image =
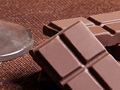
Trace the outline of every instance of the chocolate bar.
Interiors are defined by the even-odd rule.
[[[108,53],[104,47],[99,41],[92,33],[89,29],[82,21],[79,21],[75,23],[64,29],[53,36],[45,42],[39,46],[30,51],[30,53],[33,57],[33,58],[43,69],[58,86],[63,90],[110,90],[119,90],[120,88],[120,86],[118,85],[120,82],[120,77],[119,79],[120,73],[120,67],[117,61]]]

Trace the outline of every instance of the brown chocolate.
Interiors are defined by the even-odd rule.
[[[110,55],[109,55],[105,57],[101,60],[92,66],[92,67],[104,80],[112,90],[119,90],[120,89],[120,85],[117,84],[120,83],[120,78],[119,80],[120,71],[119,73],[120,69],[120,66],[116,60],[115,62],[115,59]]]
[[[62,41],[61,41],[59,36],[56,37],[44,46],[39,48],[39,51],[42,55],[47,61],[47,63],[45,63],[49,66],[47,67],[51,67],[52,65],[53,71],[54,69],[56,73],[57,72],[58,77],[62,78],[66,76],[67,74],[72,72],[73,71],[78,68],[80,68],[81,64],[81,63],[78,62],[77,58],[73,55],[72,54],[71,50],[70,52],[69,49],[65,46],[67,45],[64,45]],[[52,72],[52,69],[51,70]]]
[[[81,21],[87,26],[90,27],[90,26],[94,26],[94,23],[90,22],[90,21],[83,17],[79,17],[77,18],[73,18],[61,20],[53,21],[49,24],[44,26],[43,29],[44,34],[50,36],[50,37],[54,35],[63,29],[64,29],[76,22],[80,20]]]
[[[120,11],[116,11],[116,12],[107,13],[95,15],[93,15],[89,17],[88,16],[88,20],[92,21],[93,22],[98,25],[103,24],[113,23],[116,22],[120,22]]]
[[[120,60],[120,54],[119,56],[120,50],[120,45],[119,47],[120,39],[120,22],[114,22],[116,23],[112,22],[108,24],[101,26],[103,25],[99,26],[88,27],[90,30],[96,37],[106,48],[109,53],[117,60]]]
[[[96,27],[89,27],[90,30],[102,44],[102,45],[107,46],[115,45],[117,42],[114,37],[114,34],[111,34],[111,30],[108,30],[107,28],[107,30],[99,26],[94,26]],[[115,32],[116,33],[113,29],[112,32]],[[118,32],[117,31],[117,33],[118,33]],[[117,38],[116,37],[116,39],[117,39]]]
[[[112,46],[117,44],[120,43],[120,22],[116,23],[107,24],[103,26],[104,30],[106,30],[106,32],[103,32],[103,33],[102,32],[96,35],[95,35],[97,38],[104,46]],[[109,31],[107,32],[107,31]],[[93,27],[94,28],[94,27]],[[109,33],[108,33],[109,32]]]
[[[119,32],[120,28],[119,26],[120,22],[112,22],[117,20],[111,20],[111,18],[110,19],[108,22],[110,23],[108,24],[107,22],[106,25],[103,25],[103,24],[100,26],[94,26],[94,24],[86,19],[82,17],[78,17],[80,18],[65,19],[63,20],[53,21],[48,25],[44,26],[43,32],[44,31],[45,33],[49,33],[45,35],[52,36],[56,34],[61,30],[65,28],[70,25],[77,20],[79,20],[79,19],[83,21],[84,21],[85,24],[90,30],[97,38],[105,47],[107,46],[111,46],[116,44],[119,43],[120,43],[120,39],[119,39],[120,37]],[[120,12],[113,12],[115,13],[100,14],[100,15],[102,18],[105,14],[105,16],[110,14],[110,18],[111,17],[112,17],[111,15],[115,15]],[[57,28],[58,27],[60,28]]]
[[[88,27],[91,32],[96,36],[102,33],[104,33],[111,34],[108,32],[103,28],[99,26],[95,26],[93,27]]]
[[[65,20],[52,21],[51,23],[61,28],[62,29],[64,29],[68,27],[74,23],[78,21],[82,21],[86,26],[94,26],[94,23],[91,22],[85,18],[81,17],[78,17],[78,18],[64,19]],[[50,25],[50,24],[49,23],[49,25]]]
[[[70,29],[63,33],[64,35],[69,41],[82,55],[85,59],[87,61],[91,59],[94,55],[98,54],[98,52],[100,52],[104,50],[104,48],[101,44],[90,31],[81,21],[80,23],[79,23],[72,27]],[[96,47],[97,48],[96,50],[92,48]],[[63,40],[65,40],[64,37]],[[85,38],[88,37],[90,38]],[[89,45],[88,43],[89,41]],[[88,53],[90,54],[87,54]]]
[[[118,64],[112,56],[110,55],[109,54],[104,47],[96,38],[90,31],[83,22],[79,21],[61,31],[57,34],[52,37],[44,43],[41,45],[37,47],[30,52],[34,59],[52,79],[62,90],[69,90],[73,89],[74,90],[78,90],[83,89],[83,90],[87,89],[92,90],[116,90],[120,89],[120,86],[116,83],[120,83],[120,78],[119,80],[120,72],[120,68]]]
[[[113,30],[117,32],[120,30],[120,22],[118,22],[114,23],[107,24],[104,26],[109,27],[105,29],[109,29]]]
[[[81,73],[71,80],[65,85],[67,89],[68,87],[68,90],[104,90],[95,80],[89,73],[86,69],[85,71]]]

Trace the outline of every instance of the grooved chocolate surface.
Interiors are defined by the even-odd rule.
[[[111,12],[118,11],[120,10],[120,1],[118,0],[21,0],[0,0],[0,19],[16,22],[24,26],[31,31],[34,37],[34,46],[32,47],[36,47],[47,39],[48,39],[48,36],[44,35],[43,32],[43,26],[48,24],[52,21],[53,21],[72,18],[81,17],[81,16],[85,18],[89,17],[90,15],[94,15]],[[49,85],[49,82],[44,83],[44,81],[42,84],[38,84],[37,81],[38,73],[41,69],[33,60],[31,56],[28,53],[24,55],[23,56],[13,60],[6,62],[0,64],[0,90],[36,90],[40,89],[39,85],[43,86],[42,87],[42,90],[46,90],[50,89],[53,90],[53,88],[57,90],[59,90],[59,88],[54,87],[55,85],[51,83]],[[46,83],[47,83],[47,87],[46,88]]]
[[[81,66],[80,62],[79,64],[77,58],[73,55],[72,54],[71,50],[70,52],[66,45],[65,46],[61,40],[60,39],[58,35],[56,38],[55,38],[46,45],[40,48],[39,50],[44,57],[48,62],[48,63],[47,65],[51,67],[52,66],[57,73],[59,78],[63,78],[64,77],[69,73],[73,71]]]
[[[89,88],[89,90],[97,89],[100,90],[118,90],[120,87],[116,84],[120,82],[120,77],[119,79],[120,73],[120,67],[118,63],[106,50],[103,46],[96,38],[93,34],[82,21],[79,21],[64,29],[47,41],[45,42],[41,45],[32,50],[31,49],[31,54],[36,62],[40,65],[41,65],[43,69],[50,77],[61,89],[66,90],[74,90],[85,89],[85,90]],[[89,42],[91,45],[90,47],[86,45],[88,45]],[[85,63],[82,61],[86,61]],[[87,37],[87,38],[85,37],[86,35]],[[83,40],[84,37],[84,42]],[[78,58],[81,57],[83,58]],[[119,70],[118,72],[116,71]],[[87,84],[88,86],[85,85]],[[33,56],[32,54],[33,52]],[[109,71],[108,69],[109,67]]]
[[[88,72],[87,70],[83,72],[78,75],[70,81],[67,83],[70,87],[69,88],[73,90],[81,90],[79,89],[84,90],[89,90],[87,89],[92,90],[104,90],[93,78]]]
[[[108,22],[110,23],[104,23],[98,26],[99,25],[94,25],[94,24],[90,26],[91,25],[87,25],[88,20],[89,22],[91,21],[91,23],[94,22],[96,24],[96,22],[100,22],[99,18],[98,21],[94,21],[93,18],[91,19],[88,19],[91,18],[92,16],[87,19],[89,20],[86,19],[82,17],[79,18],[79,19],[81,18],[82,21],[83,19],[85,24],[90,30],[97,38],[105,47],[108,46],[110,46],[120,43],[120,28],[119,15],[118,17],[119,11],[115,11],[117,12],[114,12],[102,14],[95,15],[95,17],[99,17],[100,15],[100,19],[102,16],[102,19],[106,18],[106,17],[109,18]],[[76,20],[78,20],[78,18],[71,18],[72,19],[67,19],[63,20],[53,21],[47,26],[44,26],[47,28],[43,28],[44,34],[45,34],[51,37],[52,36],[59,32],[59,29],[55,27],[58,27],[62,29],[63,28],[67,27],[67,25],[68,25]],[[52,22],[52,26],[48,26],[51,24]],[[116,19],[116,18],[118,18],[117,22]],[[107,14],[109,17],[106,16]],[[104,16],[105,14],[105,17]]]
[[[65,32],[64,33],[64,34],[73,45],[83,56],[87,61],[90,59],[99,52],[103,51],[104,49],[104,48],[90,31],[82,22],[80,23],[79,23],[72,27],[68,30]],[[93,49],[95,47],[98,49]],[[89,42],[89,44],[86,43]],[[89,52],[93,51],[92,52],[92,53]],[[88,37],[90,38],[85,38]],[[90,54],[85,54],[88,53]],[[79,35],[80,34],[82,35]]]
[[[119,70],[120,70],[120,66],[114,59],[111,55],[109,55],[107,56],[100,61],[94,65],[93,66],[93,67],[100,76],[104,79],[107,84],[108,82],[109,88],[110,86],[112,90],[119,90],[120,86],[116,84],[120,83],[119,77],[120,73],[120,72],[116,71]],[[114,74],[113,72],[114,70]]]
[[[120,38],[119,40],[120,36],[120,29],[116,29],[119,28],[119,27],[120,26],[116,27],[116,24],[118,25],[120,23],[112,23],[114,24],[106,24],[106,25],[102,27],[98,26],[93,27],[89,27],[90,31],[94,34],[95,34],[96,38],[105,46],[110,46],[114,45],[118,43],[120,43]],[[110,33],[112,32],[116,33],[114,34]]]
[[[82,89],[87,89],[89,88],[91,90],[94,88],[102,90],[102,89],[109,90],[107,89],[111,90],[115,89],[117,90],[120,88],[119,86],[115,86],[116,84],[114,83],[120,82],[119,75],[120,75],[119,71],[117,74],[115,70],[120,69],[119,65],[118,64],[112,56],[108,54],[104,47],[103,48],[102,44],[105,46],[111,46],[120,43],[119,38],[119,22],[114,22],[110,20],[109,23],[103,24],[100,26],[88,26],[82,22],[81,21],[73,24],[73,25],[66,23],[69,21],[74,22],[75,19],[68,19],[70,20],[53,21],[51,27],[51,22],[49,25],[50,27],[47,26],[49,32],[49,28],[51,28],[52,31],[57,30],[58,30],[57,32],[63,42],[78,59],[83,64],[81,68],[77,68],[63,76],[61,74],[61,82],[58,80],[56,80],[60,78],[58,77],[57,79],[57,75],[50,69],[49,70],[45,69],[43,65],[42,66],[43,68],[46,72],[58,85],[59,86],[60,84],[61,89],[65,89],[63,90],[69,89],[73,89],[77,90]],[[62,67],[54,62],[51,62],[51,60],[55,60],[54,55],[53,58],[49,57],[45,60],[45,59],[43,60],[48,61],[49,63],[46,67],[49,67],[49,65],[54,69],[56,73],[58,73],[62,70],[63,71],[60,67]],[[87,75],[89,76],[83,75],[87,77],[82,80],[82,81],[79,81],[79,79],[81,80],[82,76],[81,76],[84,72],[84,71],[86,67],[89,73]],[[108,73],[104,69],[108,68],[109,67],[113,70],[111,73],[111,69]],[[88,87],[85,87],[86,82],[87,83],[92,84],[93,87],[89,87],[92,85],[88,85]],[[52,50],[48,53],[44,53],[46,57],[47,56],[51,56],[49,54]],[[106,63],[108,62],[108,64],[99,64],[99,62],[103,62],[102,61]],[[62,31],[59,31],[59,29],[59,28],[64,29],[66,29]],[[113,62],[107,61],[105,60],[111,59],[112,61]],[[54,75],[49,75],[50,72],[54,73]],[[39,48],[40,48],[40,46],[38,46],[33,52]],[[47,51],[47,47],[42,50]],[[115,81],[111,83],[111,82],[114,78],[115,79]],[[113,77],[112,79],[108,79],[111,78],[109,74]],[[58,70],[55,66],[58,66],[59,68]],[[55,74],[56,78],[52,78]],[[42,45],[42,48],[43,47],[47,46],[44,44],[45,46]],[[42,53],[41,50],[39,49],[39,52]],[[68,25],[70,26],[68,27],[64,27]],[[92,45],[87,44],[88,42]],[[69,66],[72,68],[75,68],[71,66]],[[102,69],[102,71],[100,67],[104,68]],[[114,11],[112,14],[113,15],[114,15]],[[81,83],[81,85],[77,84],[80,83]],[[93,22],[96,24],[95,22],[91,20]],[[58,55],[58,59],[59,61],[59,57]],[[36,61],[37,63],[40,61]],[[84,40],[81,39],[85,38],[84,39]],[[109,13],[110,14],[111,16],[111,13]],[[96,49],[93,48],[95,47]],[[40,59],[39,57],[38,60]],[[42,62],[45,63],[44,61]],[[61,64],[62,65],[63,61]]]
[[[119,29],[120,31],[120,22],[117,23],[116,21],[116,23],[106,24],[106,26],[113,30],[115,30],[117,32]]]

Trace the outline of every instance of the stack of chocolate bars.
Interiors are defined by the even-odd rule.
[[[105,47],[116,45],[119,46],[120,40],[120,11],[116,12],[109,13],[96,15],[91,16],[86,19],[82,17],[76,18],[57,21],[52,21],[49,25],[45,25],[43,29],[45,34],[49,36],[51,36],[52,37],[37,47],[30,51],[30,53],[35,61],[37,62],[53,81],[63,90],[120,90],[120,66],[119,64],[111,54],[107,51]]]

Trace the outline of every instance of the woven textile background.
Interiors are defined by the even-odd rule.
[[[79,17],[81,16],[86,18],[91,15],[95,15],[95,14],[111,12],[118,11],[120,10],[120,0],[0,0],[0,19],[16,22],[24,26],[31,31],[34,37],[34,46],[32,47],[35,47],[43,42],[50,37],[45,36],[42,31],[43,25],[47,24],[51,21],[65,19],[77,17]],[[40,90],[39,85],[37,82],[38,73],[41,69],[33,60],[31,56],[28,53],[18,58],[10,61],[1,63],[0,66],[0,90]]]

